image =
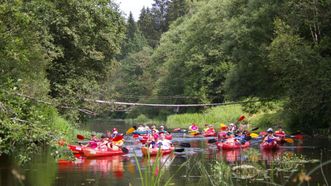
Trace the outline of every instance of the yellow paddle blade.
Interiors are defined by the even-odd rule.
[[[224,123],[221,123],[220,126],[220,128],[227,127]]]
[[[126,131],[127,136],[129,134],[130,134],[136,130],[132,127],[130,128]]]
[[[255,133],[251,133],[250,135],[252,138],[256,138],[260,136],[259,135]]]
[[[289,138],[285,138],[284,141],[286,141],[288,143],[293,143],[295,141],[293,139]]]

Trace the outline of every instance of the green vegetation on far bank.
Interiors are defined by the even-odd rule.
[[[244,107],[238,104],[232,104],[234,105],[229,105],[213,107],[206,110],[200,113],[190,113],[169,115],[166,121],[153,120],[143,115],[138,116],[137,119],[129,120],[135,123],[153,124],[160,125],[166,125],[167,128],[188,128],[192,123],[196,123],[201,129],[206,124],[213,124],[217,129],[221,123],[227,124],[231,123],[235,123],[241,115],[244,115],[246,119],[241,123],[248,123],[251,128],[258,127],[263,130],[269,127],[273,127],[282,126],[288,129],[289,127],[287,116],[280,107],[274,107],[269,109],[265,109],[254,114],[251,114],[245,111]]]

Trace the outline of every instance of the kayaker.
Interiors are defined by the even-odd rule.
[[[141,124],[140,124],[137,129],[138,132],[142,132],[146,131],[145,127]]]
[[[235,137],[241,144],[244,144],[246,141],[246,135],[242,133],[244,132],[239,131],[237,131],[237,133]]]
[[[158,133],[159,132],[154,124],[153,126],[152,124],[151,128],[152,132],[154,132]]]
[[[230,123],[228,129],[229,132],[235,132],[237,129],[236,125],[234,123]]]
[[[163,132],[158,133],[160,134],[159,137],[159,141],[157,143],[159,148],[160,146],[162,150],[167,150],[171,148],[172,144],[170,140],[165,139],[165,136]]]
[[[275,136],[282,138],[285,138],[286,133],[283,131],[281,126],[279,126],[277,131],[275,131]]]
[[[115,138],[118,134],[118,129],[117,128],[113,128],[112,131],[112,133],[111,138]]]
[[[111,148],[111,143],[109,142],[109,138],[108,138],[104,135],[101,136],[101,141],[98,145],[98,149],[103,150],[101,151],[106,151]]]
[[[239,143],[237,139],[236,139],[234,134],[231,132],[229,132],[228,135],[229,136],[226,140],[225,143],[232,145],[240,144]]]
[[[151,134],[152,132],[152,131],[148,125],[145,126],[145,132],[146,130],[147,134]]]
[[[205,126],[203,130],[204,132],[208,132],[206,131],[209,130],[209,125],[207,124],[205,124]]]
[[[91,135],[91,139],[90,140],[84,147],[96,148],[98,145],[99,142],[100,144],[100,141],[97,137],[95,133],[92,133]]]
[[[159,131],[159,133],[163,132],[161,133],[166,133],[168,131],[165,130],[163,125],[161,125]]]
[[[192,134],[198,134],[199,133],[199,129],[197,125],[195,123],[191,123],[193,124],[189,127],[189,133]]]
[[[273,134],[273,130],[274,129],[270,128],[268,129],[267,130],[267,134],[265,138],[264,137],[263,142],[270,143],[277,143],[278,140],[279,142],[279,138],[275,137]]]

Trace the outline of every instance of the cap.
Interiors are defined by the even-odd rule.
[[[268,128],[267,131],[268,132],[273,132],[273,129],[272,128]]]
[[[118,130],[116,129],[118,128],[113,128],[112,132],[113,130],[113,132]]]
[[[163,124],[162,126],[161,124],[160,128],[164,128]]]

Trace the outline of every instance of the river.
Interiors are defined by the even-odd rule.
[[[184,138],[183,134],[177,133],[172,136],[175,144],[184,151],[161,157],[162,167],[157,168],[156,172],[149,175],[146,174],[147,178],[161,176],[161,185],[171,178],[169,185],[189,185],[191,186],[210,185],[297,185],[301,183],[303,185],[328,185],[331,181],[331,163],[327,162],[331,160],[331,141],[326,138],[315,138],[305,137],[303,141],[296,141],[292,144],[286,144],[279,150],[275,152],[262,152],[258,147],[259,142],[253,140],[251,147],[247,149],[226,151],[219,151],[214,143],[208,143],[206,139],[202,138]],[[126,137],[126,146],[130,151],[127,155],[92,159],[77,158],[75,162],[59,164],[49,155],[48,151],[36,156],[24,166],[19,166],[9,157],[0,157],[0,185],[24,185],[39,186],[57,185],[61,186],[66,185],[74,186],[89,185],[141,185],[141,178],[137,164],[138,162],[142,172],[142,176],[145,176],[144,172],[149,165],[153,165],[154,158],[149,160],[141,155],[140,146],[132,137]],[[111,129],[115,127],[124,132],[132,126],[123,121],[95,120],[83,125],[84,128],[98,132],[103,132]],[[189,144],[190,147],[179,147],[182,143]],[[322,162],[327,165],[321,166]]]

